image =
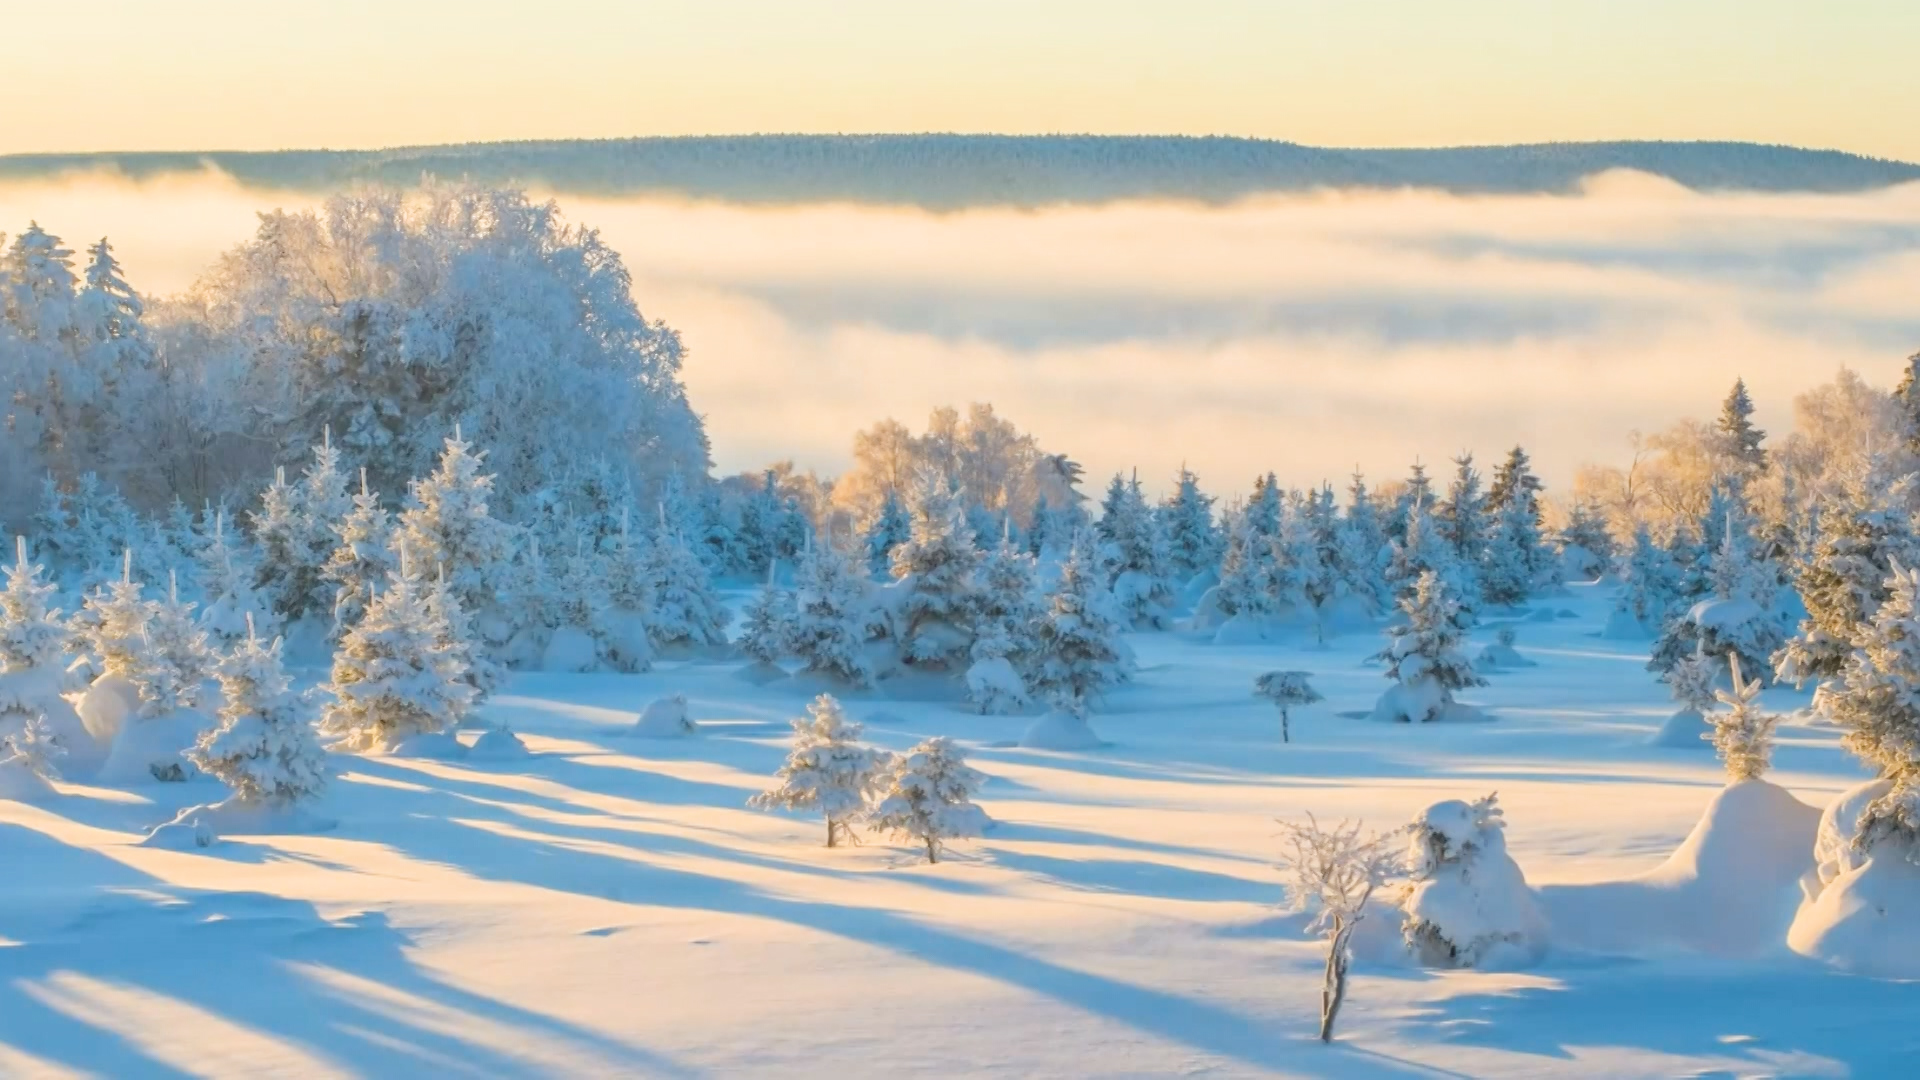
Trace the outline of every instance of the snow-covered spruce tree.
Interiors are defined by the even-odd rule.
[[[1529,506],[1526,500],[1515,496],[1495,511],[1492,531],[1485,551],[1482,578],[1483,596],[1488,603],[1499,606],[1519,605],[1530,596],[1541,573],[1539,530],[1536,509]]]
[[[911,521],[895,490],[888,489],[878,513],[862,535],[862,543],[870,573],[874,577],[883,577],[890,574],[893,550],[908,540],[911,534]]]
[[[287,481],[285,468],[277,468],[272,481],[260,496],[260,506],[251,515],[253,541],[260,554],[254,568],[253,590],[269,604],[277,619],[292,621],[304,608],[304,599],[296,583],[305,553],[304,523],[299,489]]]
[[[1721,414],[1715,425],[1715,431],[1722,443],[1721,452],[1732,460],[1742,476],[1750,477],[1762,471],[1766,464],[1766,453],[1762,446],[1767,434],[1755,426],[1751,419],[1755,408],[1742,379],[1737,379],[1724,402]]]
[[[393,535],[394,546],[405,551],[423,575],[433,567],[443,567],[451,588],[466,613],[475,620],[480,648],[490,652],[506,643],[520,627],[518,620],[502,608],[509,593],[515,543],[514,528],[490,515],[489,504],[495,477],[480,472],[484,454],[475,453],[458,428],[446,439],[438,467],[429,476],[414,481]]]
[[[359,472],[359,491],[352,498],[352,509],[331,528],[335,545],[322,570],[322,576],[333,589],[331,609],[333,636],[336,641],[363,616],[372,593],[398,567],[393,542],[393,525],[377,494],[369,488],[366,468]]]
[[[759,592],[745,610],[742,630],[737,642],[740,651],[754,663],[753,667],[765,675],[785,674],[776,667],[779,660],[789,654],[794,631],[796,604],[794,595],[778,585],[776,578],[777,562],[769,562],[767,578]]]
[[[1072,547],[1046,603],[1045,613],[1034,623],[1030,683],[1034,696],[1076,716],[1084,716],[1092,702],[1110,687],[1124,683],[1131,675],[1131,662],[1098,577],[1091,536],[1083,533]]]
[[[552,580],[547,616],[552,626],[541,661],[542,671],[576,672],[597,670],[611,658],[611,631],[606,617],[611,605],[606,589],[603,562],[586,544],[584,535],[575,534],[572,552],[561,559]]]
[[[634,535],[629,524],[630,511],[622,508],[618,530],[612,535],[605,561],[606,589],[608,604],[606,619],[609,631],[609,663],[615,670],[628,673],[644,672],[651,668],[652,650],[648,625],[652,617],[653,591],[647,546]]]
[[[1567,520],[1554,536],[1554,544],[1558,551],[1559,574],[1569,580],[1576,578],[1590,580],[1604,576],[1612,569],[1616,555],[1616,547],[1603,510],[1592,500],[1582,500],[1573,504]]]
[[[1280,714],[1283,742],[1290,742],[1289,711],[1294,707],[1316,703],[1323,700],[1322,695],[1310,685],[1310,672],[1298,671],[1270,671],[1257,677],[1254,686],[1254,694],[1274,703]]]
[[[1728,711],[1712,714],[1710,740],[1733,782],[1761,779],[1770,765],[1775,730],[1780,719],[1779,714],[1767,712],[1757,703],[1761,688],[1759,680],[1743,680],[1737,653],[1729,656],[1732,691],[1715,694],[1719,701],[1728,706]]]
[[[16,562],[6,569],[6,587],[0,591],[0,738],[23,731],[37,720],[45,724],[46,736],[67,749],[79,748],[88,737],[73,706],[62,695],[67,657],[73,634],[58,609],[50,606],[58,587],[42,578],[42,566],[29,561],[25,537],[16,537]]]
[[[850,552],[840,550],[830,540],[807,549],[796,571],[794,605],[788,644],[793,654],[801,661],[803,673],[824,677],[857,689],[871,686],[874,676],[867,649],[873,604],[873,587],[870,576]]]
[[[58,778],[61,774],[61,761],[67,757],[68,750],[55,736],[41,713],[36,712],[20,718],[18,722],[0,728],[0,792],[6,792],[1,797],[12,799],[24,798],[19,789],[24,787],[36,794],[44,794],[47,788],[45,781]],[[19,770],[24,770],[26,777],[20,776]]]
[[[266,646],[251,632],[233,651],[221,658],[215,669],[223,697],[216,727],[204,733],[188,756],[199,769],[228,785],[241,805],[282,810],[319,796],[326,784],[325,756],[315,736],[304,700],[292,690],[282,664],[279,639]]]
[[[1825,682],[1839,678],[1851,653],[1854,634],[1871,621],[1888,595],[1894,564],[1913,565],[1920,560],[1920,548],[1909,508],[1911,480],[1883,484],[1872,465],[1851,470],[1838,494],[1821,505],[1814,548],[1798,567],[1797,589],[1808,613],[1795,634],[1774,657],[1776,677],[1799,687],[1810,681]],[[1824,711],[1825,688],[1815,694],[1815,708]]]
[[[1213,518],[1212,508],[1215,500],[1201,491],[1196,475],[1182,465],[1174,491],[1160,507],[1159,514],[1166,539],[1169,570],[1177,581],[1184,583],[1199,574],[1217,567],[1224,545]]]
[[[1488,507],[1481,480],[1469,452],[1454,459],[1456,470],[1445,497],[1435,509],[1434,516],[1439,533],[1453,552],[1455,561],[1462,569],[1477,571],[1484,559],[1490,531]]]
[[[1636,528],[1633,547],[1626,564],[1626,580],[1603,635],[1612,638],[1644,638],[1656,635],[1664,626],[1678,600],[1679,570],[1668,551],[1654,542],[1647,527],[1643,524]]]
[[[763,810],[816,810],[822,813],[827,827],[826,847],[837,847],[842,839],[858,843],[852,828],[877,792],[890,755],[884,751],[858,743],[864,726],[848,718],[839,702],[832,695],[822,694],[807,707],[807,717],[791,721],[796,738],[792,750],[776,775],[778,785],[748,800],[751,807]]]
[[[1280,868],[1291,877],[1287,900],[1292,911],[1315,911],[1308,929],[1325,937],[1328,949],[1323,986],[1319,1039],[1331,1042],[1337,1017],[1346,996],[1352,936],[1367,914],[1372,894],[1400,870],[1402,858],[1394,843],[1398,833],[1362,835],[1359,822],[1322,827],[1310,813],[1306,825],[1279,822],[1288,850],[1282,853]]]
[[[1134,629],[1165,629],[1176,599],[1168,575],[1166,540],[1136,480],[1128,481],[1116,475],[1107,503],[1107,511],[1097,526],[1102,543],[1102,559],[1112,574],[1111,589],[1122,618]]]
[[[111,742],[130,713],[138,708],[140,695],[134,680],[149,661],[148,630],[154,605],[143,596],[143,586],[132,577],[132,558],[130,550],[124,555],[121,579],[89,594],[72,624],[85,649],[69,668],[69,679],[90,684],[78,708],[89,730],[100,743]]]
[[[1456,690],[1487,685],[1474,669],[1461,647],[1466,631],[1465,621],[1450,585],[1434,571],[1427,571],[1417,580],[1413,594],[1401,603],[1402,618],[1387,630],[1389,645],[1376,657],[1388,663],[1386,675],[1396,683],[1381,698],[1374,710],[1375,718],[1407,722],[1424,722],[1440,719],[1455,706],[1453,695]]]
[[[1331,599],[1331,583],[1320,554],[1304,504],[1296,500],[1287,509],[1276,535],[1271,544],[1273,555],[1269,589],[1274,610],[1296,621],[1310,621],[1319,633],[1319,612],[1322,605]]]
[[[894,576],[892,604],[893,634],[903,665],[913,668],[956,673],[963,670],[973,637],[966,621],[973,603],[973,574],[980,557],[962,512],[960,497],[938,471],[923,468],[917,475],[907,503],[912,523],[910,539],[893,550],[892,565]]]
[[[726,626],[732,616],[715,592],[708,569],[680,531],[668,527],[664,521],[651,543],[647,565],[648,583],[653,605],[647,625],[655,648],[681,652],[726,646]]]
[[[1362,474],[1357,471],[1352,475],[1347,508],[1339,524],[1336,539],[1336,563],[1347,595],[1358,597],[1366,608],[1366,614],[1377,616],[1392,609],[1394,597],[1386,575],[1391,552],[1385,530],[1366,487]]]
[[[144,715],[157,716],[197,707],[204,684],[212,677],[217,658],[206,633],[193,617],[197,604],[181,599],[176,576],[170,574],[167,598],[153,603],[146,629],[147,638],[146,661],[132,678],[142,697]]]
[[[987,555],[979,570],[976,606],[972,619],[976,635],[971,651],[972,662],[966,677],[971,699],[983,714],[1010,713],[1026,707],[1031,701],[1027,677],[1034,659],[1036,624],[1046,616],[1038,594],[1035,558],[1016,548],[1009,534]]]
[[[1677,663],[1661,677],[1678,707],[1664,722],[1651,741],[1653,745],[1671,749],[1701,749],[1711,739],[1712,728],[1707,719],[1716,701],[1718,678],[1727,661],[1696,652]]]
[[[1715,656],[1738,653],[1743,668],[1764,681],[1772,672],[1771,659],[1784,643],[1785,632],[1775,608],[1779,577],[1777,568],[1756,546],[1743,515],[1730,513],[1725,519],[1721,544],[1712,557],[1706,577],[1712,595],[1670,620],[1653,648],[1648,670],[1664,673],[1684,656],[1697,650]]]
[[[197,554],[198,576],[205,602],[199,620],[216,648],[226,649],[245,639],[249,620],[264,628],[273,625],[273,607],[254,590],[255,571],[242,550],[232,542],[223,511],[215,509],[208,538]]]
[[[450,732],[458,726],[476,697],[467,669],[441,619],[434,616],[421,580],[404,567],[391,576],[387,588],[374,597],[361,621],[345,634],[335,655],[330,681],[322,688],[333,698],[322,710],[321,731],[351,752],[393,750],[412,737]],[[448,596],[457,599],[457,593],[449,587]]]
[[[1503,817],[1494,794],[1472,802],[1449,800],[1431,806],[1416,817],[1411,828],[1407,860],[1412,882],[1403,902],[1403,931],[1408,947],[1423,964],[1445,967],[1511,966],[1536,960],[1545,948],[1546,922],[1520,868],[1506,852]]]
[[[437,642],[446,649],[463,673],[460,677],[474,690],[468,705],[468,711],[482,703],[504,684],[508,674],[507,669],[492,658],[477,638],[470,613],[464,608],[443,567],[437,567],[433,581],[421,586],[425,605]],[[401,573],[406,573],[406,561],[403,557]]]
[[[987,778],[966,764],[963,752],[946,737],[934,737],[920,743],[906,753],[893,756],[878,781],[879,798],[867,818],[871,830],[908,837],[924,845],[930,863],[938,863],[940,851],[949,840],[979,837],[984,831],[988,817],[970,800]]]
[[[1385,579],[1396,604],[1411,595],[1421,575],[1431,571],[1445,580],[1465,607],[1465,583],[1452,547],[1439,532],[1432,514],[1416,503],[1409,509],[1403,537],[1392,545]]]
[[[1885,781],[1885,791],[1867,805],[1850,840],[1864,854],[1883,844],[1894,843],[1905,858],[1920,863],[1920,570],[1897,565],[1890,579],[1891,591],[1871,622],[1858,629],[1853,638],[1854,649],[1845,664],[1840,681],[1829,690],[1826,703],[1831,718],[1845,730],[1842,743]]]

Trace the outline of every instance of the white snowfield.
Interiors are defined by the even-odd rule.
[[[0,803],[0,1077],[308,1077],[1511,1076],[1906,1076],[1920,1059],[1920,985],[1842,973],[1787,949],[1797,845],[1813,861],[1814,812],[1865,778],[1830,727],[1783,724],[1768,781],[1786,790],[1719,799],[1726,777],[1710,750],[1650,745],[1674,705],[1644,666],[1646,643],[1603,639],[1612,590],[1581,586],[1536,604],[1578,616],[1528,623],[1517,648],[1538,666],[1499,671],[1459,697],[1489,719],[1412,725],[1362,720],[1384,688],[1377,633],[1220,647],[1177,632],[1130,635],[1139,671],[1092,715],[1104,747],[1069,752],[1018,748],[1036,716],[977,716],[964,701],[840,694],[867,742],[899,752],[932,735],[951,735],[988,779],[976,800],[993,821],[982,839],[953,841],[934,866],[910,843],[874,837],[829,851],[818,817],[749,809],[782,762],[812,692],[798,680],[755,686],[735,676],[739,663],[663,662],[646,675],[518,675],[479,712],[521,736],[530,757],[456,760],[333,755],[334,779],[313,812],[338,824],[314,836],[231,835],[201,850],[139,845],[148,829],[225,792],[210,779],[116,790],[56,782],[57,795]],[[1395,912],[1379,905],[1360,928],[1349,994],[1333,1044],[1316,1042],[1324,948],[1282,904],[1275,817],[1359,818],[1386,829],[1441,801],[1498,793],[1507,845],[1547,920],[1545,953],[1521,971],[1423,970],[1406,957]],[[1278,668],[1306,670],[1326,702],[1296,709],[1283,746],[1271,703],[1249,694],[1255,675]],[[681,693],[701,738],[629,738],[643,707]],[[1806,696],[1776,688],[1767,705],[1794,711]],[[1791,840],[1739,833],[1779,827]]]

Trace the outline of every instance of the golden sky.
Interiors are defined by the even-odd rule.
[[[1412,146],[1629,138],[1754,140],[1920,160],[1920,95],[1910,49],[1920,38],[1920,4],[1910,0],[1332,0],[980,0],[940,5],[887,0],[95,0],[79,5],[3,0],[11,107],[0,111],[0,153],[88,150],[338,148],[483,140],[709,133],[958,131],[1237,134],[1337,146]]]

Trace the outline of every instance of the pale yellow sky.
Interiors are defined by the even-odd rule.
[[[1920,86],[1910,48],[1920,37],[1920,4],[1912,0],[1030,0],[971,0],[963,4],[798,0],[101,0],[69,5],[3,0],[12,107],[0,111],[0,153],[87,150],[337,148],[481,140],[710,133],[959,131],[1237,134],[1343,146],[1434,145],[1627,138],[1746,140],[1826,147],[1920,162]]]

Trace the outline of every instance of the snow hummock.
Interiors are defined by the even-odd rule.
[[[174,819],[157,827],[141,842],[141,846],[173,850],[188,850],[209,847],[222,836],[308,835],[328,832],[338,827],[335,820],[317,814],[302,805],[275,806],[230,798],[219,803],[191,806],[180,811]]]
[[[111,746],[124,726],[139,713],[140,701],[139,691],[131,679],[120,675],[107,674],[95,679],[80,696],[76,709],[83,724],[99,746]]]
[[[1860,820],[1869,803],[1888,793],[1894,782],[1883,777],[1856,785],[1834,800],[1820,816],[1812,852],[1806,903],[1801,906],[1787,935],[1787,944],[1796,952],[1858,974],[1905,979],[1920,978],[1920,865],[1914,862],[1915,853],[1897,839],[1884,839],[1870,852],[1854,846]]]
[[[1712,728],[1698,709],[1682,708],[1669,716],[1649,740],[1650,745],[1673,749],[1709,749]]]
[[[131,716],[118,734],[93,780],[103,785],[124,787],[151,784],[169,779],[187,779],[199,773],[186,757],[186,752],[195,747],[203,731],[211,726],[209,718],[195,710],[181,709],[160,716],[152,717]]]
[[[1541,891],[1558,942],[1596,950],[1646,954],[1677,948],[1722,955],[1751,955],[1779,949],[1802,896],[1802,880],[1813,872],[1813,843],[1819,811],[1765,779],[1730,783],[1713,796],[1696,826],[1664,863],[1643,875],[1623,881],[1543,887]]]
[[[678,738],[699,734],[699,724],[690,717],[686,696],[677,694],[656,700],[647,705],[628,732],[632,736],[650,738]]]
[[[1109,745],[1093,731],[1085,716],[1066,709],[1053,709],[1036,719],[1020,738],[1019,744],[1022,748],[1061,751],[1073,751],[1095,749]]]
[[[48,779],[35,770],[23,756],[11,755],[0,761],[0,800],[27,802],[43,799],[58,794]]]
[[[515,760],[530,757],[530,752],[522,740],[509,728],[502,726],[488,729],[482,733],[469,749],[469,757],[475,760]]]
[[[540,670],[551,673],[573,673],[593,671],[599,667],[599,645],[591,633],[576,626],[560,626],[553,630],[541,654]]]
[[[468,756],[469,750],[452,732],[427,732],[408,736],[388,751],[388,756],[399,758],[445,761],[461,760]]]

